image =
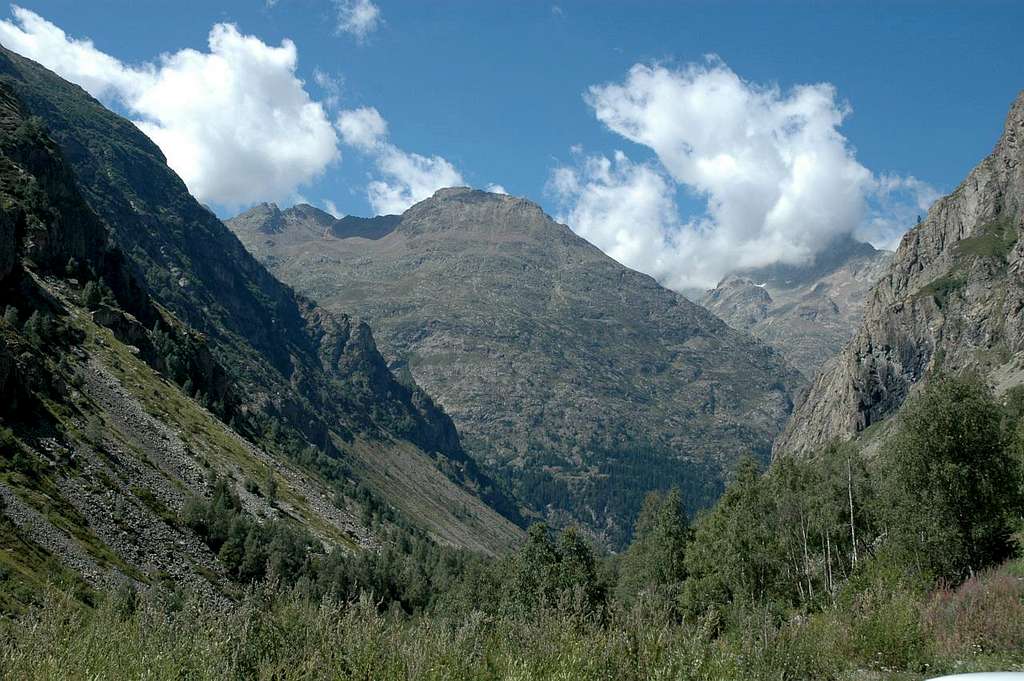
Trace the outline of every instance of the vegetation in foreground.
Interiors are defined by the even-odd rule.
[[[96,678],[209,679],[702,679],[919,679],[945,672],[1024,668],[1024,568],[1018,563],[976,576],[956,590],[940,590],[928,597],[878,581],[844,606],[778,622],[754,610],[722,631],[711,618],[681,623],[653,602],[615,608],[601,619],[582,614],[571,599],[527,614],[445,613],[408,615],[395,611],[383,612],[368,594],[355,603],[311,599],[300,592],[257,588],[232,611],[217,610],[190,599],[183,602],[123,593],[88,611],[55,590],[40,609],[20,620],[4,620],[0,640],[0,677],[12,679],[92,679]]]
[[[225,609],[173,591],[121,592],[89,606],[53,587],[28,611],[0,621],[0,676],[7,678],[145,678],[576,679],[918,679],[949,672],[1024,668],[1024,562],[1015,558],[1021,511],[1024,394],[1012,391],[1000,405],[979,381],[938,378],[908,406],[899,428],[876,461],[864,461],[853,449],[833,448],[814,462],[781,461],[763,476],[752,461],[743,462],[719,504],[690,524],[675,489],[649,495],[627,553],[603,559],[573,530],[556,537],[537,525],[517,553],[494,561],[443,548],[409,531],[397,531],[381,553],[324,552],[294,530],[259,525],[247,518],[227,487],[215,485],[213,497],[190,505],[183,520],[206,540],[247,589],[236,605]]]

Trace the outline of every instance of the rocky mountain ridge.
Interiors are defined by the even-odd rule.
[[[1024,381],[1024,244],[1021,240],[1024,212],[1024,91],[1011,106],[1003,132],[994,149],[952,193],[933,204],[926,219],[907,232],[882,279],[871,290],[862,325],[853,339],[816,379],[775,447],[776,455],[808,455],[832,440],[849,438],[893,415],[918,383],[937,372],[977,372],[1000,392]]]
[[[810,378],[850,340],[860,323],[870,289],[884,273],[892,255],[845,235],[834,240],[811,262],[805,265],[787,266],[779,265],[734,273],[723,279],[716,288],[706,292],[699,302],[735,328],[746,331],[774,347],[796,368]]]

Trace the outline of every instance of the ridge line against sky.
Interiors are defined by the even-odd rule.
[[[838,235],[849,234],[889,249],[940,194],[929,182],[908,174],[870,170],[857,159],[857,150],[840,131],[854,110],[835,85],[825,82],[794,83],[783,88],[773,80],[755,82],[734,71],[720,56],[705,55],[685,63],[672,59],[648,59],[589,83],[576,101],[601,137],[550,150],[532,198],[547,203],[550,212],[614,258],[677,289],[708,288],[733,268],[806,261]],[[321,195],[316,202],[337,216],[345,210],[342,196],[325,194],[320,187],[355,164],[363,173],[356,183],[373,213],[397,213],[445,186],[473,184],[504,193],[509,179],[500,175],[482,180],[461,154],[409,151],[395,141],[403,132],[392,128],[374,102],[348,92],[349,70],[337,63],[314,63],[311,77],[301,75],[298,58],[309,35],[289,35],[276,42],[246,32],[242,24],[219,20],[208,27],[206,46],[178,47],[128,62],[117,57],[110,39],[101,46],[27,7],[11,5],[11,18],[0,21],[0,43],[54,70],[129,117],[161,147],[192,193],[225,215],[260,201],[304,201],[311,190]],[[409,11],[407,6],[364,0],[323,0],[334,21],[333,40],[349,40],[353,51],[367,51],[392,28],[391,12]],[[552,4],[548,21],[570,21],[576,11]],[[292,0],[267,1],[266,11],[281,12]]]

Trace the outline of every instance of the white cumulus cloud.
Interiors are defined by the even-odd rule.
[[[682,229],[674,198],[674,183],[662,170],[649,164],[636,164],[619,151],[610,158],[600,155],[583,158],[575,168],[563,167],[555,169],[549,185],[556,195],[570,205],[568,212],[558,218],[615,259],[635,269],[649,273],[670,287],[687,287],[691,278],[701,277],[701,272],[692,270],[684,275],[678,271],[679,253],[690,245],[678,243],[677,239],[688,239],[691,233]],[[698,269],[703,265],[695,259],[690,265]]]
[[[607,129],[652,151],[658,163],[635,163],[620,151],[611,158],[578,154],[576,165],[556,168],[549,183],[571,228],[628,266],[654,275],[673,288],[711,287],[730,270],[779,263],[807,262],[837,235],[854,233],[887,246],[894,228],[879,212],[884,203],[872,199],[890,180],[880,180],[856,160],[854,151],[839,129],[850,108],[838,101],[834,87],[828,84],[802,85],[786,91],[745,81],[714,57],[676,70],[662,66],[634,65],[623,82],[591,87],[584,98]],[[705,201],[703,212],[681,219],[675,195],[680,187]]]
[[[440,188],[465,185],[462,175],[450,162],[439,156],[424,156],[403,151],[390,144],[385,144],[377,160],[377,165],[384,178],[370,182],[367,189],[369,202],[377,214],[399,214],[415,203],[427,198]]]
[[[31,11],[13,4],[11,10],[15,21],[5,20],[0,21],[0,42],[9,49],[39,62],[66,78],[79,85],[98,98],[134,88],[139,81],[153,75],[151,68],[130,69],[114,58],[98,50],[89,39],[70,39],[63,30]]]
[[[370,152],[379,147],[387,135],[388,129],[387,123],[378,111],[372,107],[361,107],[340,112],[336,124],[344,143],[365,152]]]
[[[90,40],[70,38],[58,27],[27,9],[13,6],[13,20],[0,21],[0,41],[9,48],[39,62],[103,100],[120,102],[139,127],[160,146],[171,165],[198,199],[229,207],[287,196],[320,174],[329,164],[339,158],[337,135],[322,105],[312,99],[296,74],[297,49],[289,39],[275,47],[242,33],[232,24],[217,24],[209,31],[208,52],[186,49],[163,55],[154,63],[130,66],[97,49]]]
[[[335,0],[338,14],[337,31],[351,34],[359,41],[365,40],[368,35],[379,28],[382,21],[381,13],[379,7],[370,0]]]
[[[386,121],[374,107],[364,107],[339,112],[336,125],[345,143],[372,157],[380,177],[370,182],[367,188],[367,198],[376,214],[396,214],[402,212],[415,203],[427,198],[440,188],[462,185],[464,181],[460,172],[447,160],[439,156],[425,156],[404,151],[387,140],[388,127]]]

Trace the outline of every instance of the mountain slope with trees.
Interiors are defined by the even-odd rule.
[[[150,140],[83,92],[33,63],[4,50],[0,55],[0,373],[0,497],[4,513],[0,570],[15,588],[0,588],[5,607],[33,600],[48,581],[66,581],[86,600],[121,583],[150,587],[164,581],[220,599],[229,594],[244,556],[252,575],[305,558],[336,547],[342,554],[380,547],[395,532],[489,553],[507,550],[523,533],[481,498],[501,506],[503,497],[464,454],[452,422],[421,390],[402,384],[387,369],[366,326],[325,312],[272,278],[213,215],[193,200]],[[244,509],[250,524],[222,519],[232,531],[209,533],[186,511],[225,484],[237,500],[221,510]]]
[[[536,524],[516,552],[497,558],[440,552],[420,543],[351,558],[333,554],[281,569],[285,582],[261,582],[240,608],[217,610],[193,601],[168,601],[155,594],[118,594],[87,610],[55,592],[43,606],[14,621],[0,620],[0,657],[12,678],[40,675],[52,664],[73,675],[178,677],[182,675],[304,678],[311,674],[345,678],[435,678],[438,669],[455,678],[505,678],[519,674],[538,679],[681,678],[705,680],[933,678],[935,674],[1024,667],[1024,567],[1012,532],[1022,526],[1024,391],[1001,405],[978,380],[936,379],[911,399],[881,457],[869,457],[851,446],[820,452],[821,459],[784,458],[762,475],[754,459],[743,459],[718,504],[690,522],[678,490],[648,495],[627,552],[603,558],[572,528],[557,535]],[[216,491],[212,501],[189,515],[199,528],[213,526],[210,506],[238,516],[238,502]],[[229,546],[231,530],[218,535]],[[951,486],[950,474],[967,484]],[[983,499],[970,514],[959,512]]]

